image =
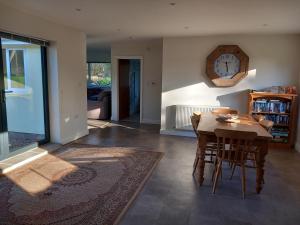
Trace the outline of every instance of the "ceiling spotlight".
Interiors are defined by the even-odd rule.
[[[170,4],[169,2],[169,5],[174,6],[177,4],[175,2],[171,2]]]

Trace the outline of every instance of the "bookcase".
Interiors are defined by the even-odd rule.
[[[295,139],[297,124],[297,113],[298,109],[297,102],[297,94],[282,94],[267,92],[258,92],[250,91],[249,96],[249,103],[248,110],[250,115],[261,115],[265,116],[265,118],[274,122],[274,125],[271,132],[273,139],[270,144],[270,147],[273,148],[290,149],[294,147],[295,143]]]

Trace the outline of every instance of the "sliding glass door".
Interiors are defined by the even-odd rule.
[[[47,90],[46,67],[46,51],[45,47],[27,42],[16,40],[1,38],[0,85],[0,119],[1,123],[0,128],[0,161],[35,147],[40,143],[47,142],[49,139]]]

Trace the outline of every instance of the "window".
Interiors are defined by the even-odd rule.
[[[10,68],[10,74],[11,88],[25,88],[25,78],[24,59],[24,51],[22,50],[9,50]]]
[[[4,83],[5,87],[6,90],[8,88],[7,79],[7,70],[6,66],[7,68],[6,64],[7,60],[6,59],[6,50],[4,49],[2,49],[3,64],[4,79]]]
[[[5,154],[0,154],[0,161],[7,158],[26,151],[31,148],[37,146],[37,144],[43,144],[48,142],[50,137],[49,132],[48,94],[47,81],[46,59],[47,49],[46,47],[47,43],[37,40],[19,36],[16,37],[22,41],[13,39],[13,35],[6,35],[9,39],[2,37],[3,32],[0,32],[0,46],[1,48],[0,57],[3,61],[0,70],[0,81],[3,86],[5,85],[5,91],[4,96],[6,101],[0,103],[1,107],[0,114],[0,151]]]
[[[4,74],[5,85],[5,89],[24,89],[25,87],[25,74],[24,53],[24,49],[2,49],[3,60]]]
[[[88,86],[90,85],[102,87],[111,87],[111,63],[87,63],[87,78]]]

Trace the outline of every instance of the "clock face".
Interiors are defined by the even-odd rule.
[[[214,65],[214,70],[216,74],[220,76],[220,78],[226,79],[230,79],[240,71],[240,60],[233,54],[222,54],[215,60]]]

